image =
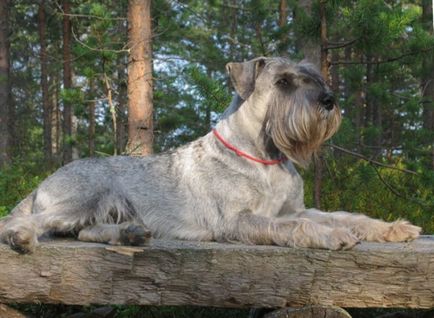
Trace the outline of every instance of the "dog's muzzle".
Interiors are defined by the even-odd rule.
[[[333,93],[329,92],[322,94],[319,99],[320,104],[327,110],[329,111],[333,109],[335,104],[335,99]]]

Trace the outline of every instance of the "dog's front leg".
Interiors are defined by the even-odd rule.
[[[418,237],[421,231],[421,227],[415,226],[404,220],[400,220],[393,222],[385,222],[381,220],[371,218],[366,215],[341,211],[337,212],[323,212],[316,209],[309,209],[297,214],[297,217],[306,218],[327,226],[338,228],[346,228],[348,229],[361,240],[381,242],[396,242],[413,240]]]
[[[333,228],[315,222],[311,220],[302,218],[292,219],[282,219],[265,217],[256,215],[249,211],[242,211],[237,217],[230,227],[228,238],[233,239],[250,244],[274,244],[282,246],[320,248],[335,250],[351,248],[359,242],[358,238],[345,229]]]

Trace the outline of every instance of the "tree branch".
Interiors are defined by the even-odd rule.
[[[71,32],[74,38],[79,44],[92,51],[101,52],[107,52],[120,53],[129,52],[129,49],[123,48],[118,50],[110,49],[103,49],[92,47],[88,45],[79,39],[77,35],[75,34],[74,29],[75,28],[71,28]]]
[[[341,65],[362,64],[381,64],[393,62],[397,61],[408,56],[414,55],[431,51],[434,49],[434,46],[415,51],[411,51],[398,56],[383,60],[372,61],[359,61],[361,62],[355,61],[339,61],[331,62],[331,65]]]
[[[410,201],[424,207],[431,206],[430,204],[417,199],[412,197],[408,197],[402,194],[390,184],[386,181],[378,170],[375,166],[375,165],[371,163],[372,168],[374,169],[379,179],[388,189],[390,191],[396,196],[401,198],[407,201]]]
[[[128,19],[125,17],[103,17],[95,15],[81,14],[77,14],[65,13],[61,5],[60,5],[57,0],[55,3],[62,16],[66,16],[74,18],[86,18],[90,19],[109,20],[120,20],[125,21]]]
[[[343,42],[330,42],[329,40],[329,46],[326,47],[326,49],[336,49],[346,47],[351,45],[355,43],[358,39],[354,39],[349,41]]]
[[[336,145],[331,144],[327,144],[327,146],[342,152],[356,157],[364,160],[372,164],[383,167],[403,172],[414,175],[418,175],[418,173],[414,171],[406,169],[400,168],[390,165],[385,164],[369,158],[363,155],[344,148]]]

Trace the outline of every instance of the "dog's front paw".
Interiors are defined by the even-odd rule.
[[[360,241],[357,236],[356,236],[346,229],[340,228],[334,228],[328,235],[324,237],[321,247],[326,249],[335,250],[346,250],[350,249],[356,245],[360,243]]]
[[[140,246],[145,244],[151,237],[151,232],[144,226],[136,224],[131,224],[126,227],[120,230],[120,236],[119,240],[121,245],[125,245]]]
[[[394,222],[385,222],[381,220],[377,220],[366,217],[361,219],[350,227],[353,234],[357,236],[360,240],[364,240],[374,242],[395,242],[410,241],[416,239],[420,235],[421,229],[420,227],[413,225],[407,221],[403,220],[399,220]]]
[[[420,234],[422,230],[421,227],[416,226],[407,221],[403,220],[399,220],[391,223],[388,223],[388,227],[384,234],[384,241],[391,242],[397,242],[410,241],[416,239]]]
[[[346,228],[334,228],[326,226],[310,221],[302,220],[297,228],[290,236],[293,241],[289,241],[290,246],[336,250],[345,250],[350,249],[360,242],[359,238]]]

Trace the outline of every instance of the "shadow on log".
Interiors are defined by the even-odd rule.
[[[326,318],[352,318],[344,309],[338,307],[328,306],[319,306],[315,305],[313,306],[308,306],[301,308],[286,308],[274,311],[269,313],[264,316],[264,318],[319,318],[317,317]]]
[[[10,307],[3,304],[0,304],[0,318],[25,318],[27,317],[18,311]]]

